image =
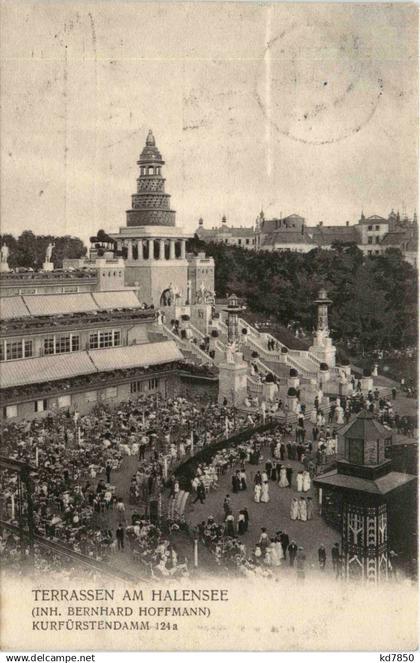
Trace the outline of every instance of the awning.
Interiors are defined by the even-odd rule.
[[[29,311],[24,302],[22,296],[12,296],[8,297],[2,297],[0,300],[0,316],[2,320],[10,320],[8,319],[27,317],[30,315]]]
[[[139,308],[140,303],[133,290],[127,290],[123,291],[92,292],[92,296],[99,309],[135,308]]]
[[[62,354],[2,362],[0,366],[0,385],[2,389],[36,383],[41,383],[89,374],[96,372],[96,369],[86,351],[72,353]]]
[[[382,477],[372,480],[351,475],[339,474],[336,469],[323,475],[320,475],[314,478],[314,484],[319,487],[328,487],[336,489],[342,489],[379,495],[385,495],[400,487],[413,481],[417,478],[412,475],[396,472],[390,472]]]
[[[164,342],[146,343],[109,349],[88,350],[89,354],[98,371],[105,371],[126,368],[142,367],[175,361],[183,360],[183,355],[177,347],[174,341],[162,341]]]
[[[31,315],[37,316],[44,315],[51,315],[70,314],[82,312],[98,311],[98,306],[90,293],[79,293],[75,294],[61,294],[39,295],[24,295],[23,299]]]
[[[100,372],[149,366],[168,363],[174,361],[183,360],[183,356],[173,340],[164,342],[146,343],[136,345],[68,353],[2,362],[0,366],[0,385],[2,389],[75,377]]]

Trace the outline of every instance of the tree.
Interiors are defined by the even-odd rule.
[[[17,239],[10,235],[3,235],[1,240],[6,242],[10,250],[9,259],[9,266],[13,269],[18,267],[22,267],[28,269],[40,269],[45,259],[46,250],[49,243],[53,243],[54,247],[52,256],[54,264],[56,268],[61,268],[63,263],[63,258],[79,258],[86,254],[86,248],[83,243],[79,238],[69,236],[35,235],[32,231],[26,230]]]
[[[351,341],[353,346],[363,352],[382,347],[401,348],[416,345],[417,333],[417,283],[416,270],[405,261],[398,250],[390,249],[382,256],[364,257],[355,243],[334,242],[331,250],[316,248],[305,254],[290,252],[255,252],[218,243],[205,243],[195,237],[189,242],[188,250],[203,251],[214,258],[216,266],[215,288],[217,297],[225,297],[227,292],[234,292],[240,297],[246,298],[250,312],[271,318],[286,326],[290,323],[297,324],[309,333],[313,330],[316,318],[316,309],[314,302],[321,286],[326,288],[333,303],[330,310],[330,325],[335,341]]]

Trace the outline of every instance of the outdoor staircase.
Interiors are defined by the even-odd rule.
[[[215,365],[215,361],[195,344],[187,340],[182,338],[173,332],[170,328],[163,324],[159,325],[155,325],[154,329],[151,335],[154,340],[170,340],[174,341],[187,361],[194,364],[202,366],[205,365]]]
[[[259,331],[243,318],[239,318],[238,323],[241,330],[246,328],[247,334],[241,334],[241,340],[244,346],[252,351],[257,352],[260,359],[265,365],[270,367],[270,372],[281,378],[285,376],[285,365],[286,367],[286,376],[291,368],[295,368],[303,378],[312,379],[317,378],[320,362],[318,358],[311,352],[307,350],[291,350],[271,334]],[[219,320],[219,328],[221,332],[221,340],[227,342],[227,325],[223,320]],[[279,348],[278,352],[268,350],[267,343],[271,339]],[[287,353],[281,352],[282,348],[287,348]]]

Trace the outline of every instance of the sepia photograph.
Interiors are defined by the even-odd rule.
[[[3,0],[0,6],[1,63],[0,450],[1,650],[28,651],[262,650],[267,651],[415,651],[418,643],[418,6],[412,3],[161,2],[35,2]]]

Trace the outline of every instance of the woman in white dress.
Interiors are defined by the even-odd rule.
[[[307,505],[306,501],[304,497],[301,497],[298,502],[298,519],[302,521],[307,521]]]
[[[336,415],[336,420],[337,424],[343,424],[344,422],[344,411],[342,407],[341,406],[337,406],[335,411]]]
[[[307,520],[312,520],[313,516],[313,501],[311,497],[307,497],[306,499],[307,509]]]
[[[291,520],[297,520],[298,518],[298,502],[297,498],[293,497],[291,502],[290,511],[290,516]]]
[[[280,566],[280,559],[278,555],[278,552],[275,541],[272,539],[270,544],[267,550],[267,553],[269,553],[271,560],[271,566],[276,567]]]
[[[287,477],[286,468],[283,466],[281,466],[280,471],[279,487],[284,488],[288,487],[289,483]]]
[[[256,503],[260,503],[261,501],[261,497],[262,489],[261,484],[255,484],[254,493],[254,500]]]
[[[277,536],[274,544],[276,552],[276,556],[279,561],[279,565],[284,558],[284,555],[282,545],[280,540]]]
[[[261,498],[261,502],[266,503],[268,503],[270,501],[269,492],[269,486],[268,481],[264,482],[263,481],[262,487]]]
[[[303,472],[301,471],[297,473],[296,478],[297,486],[297,490],[298,492],[302,492],[303,490]]]
[[[311,480],[310,475],[308,471],[303,471],[302,476],[302,488],[303,492],[306,492],[310,490],[311,486]]]

